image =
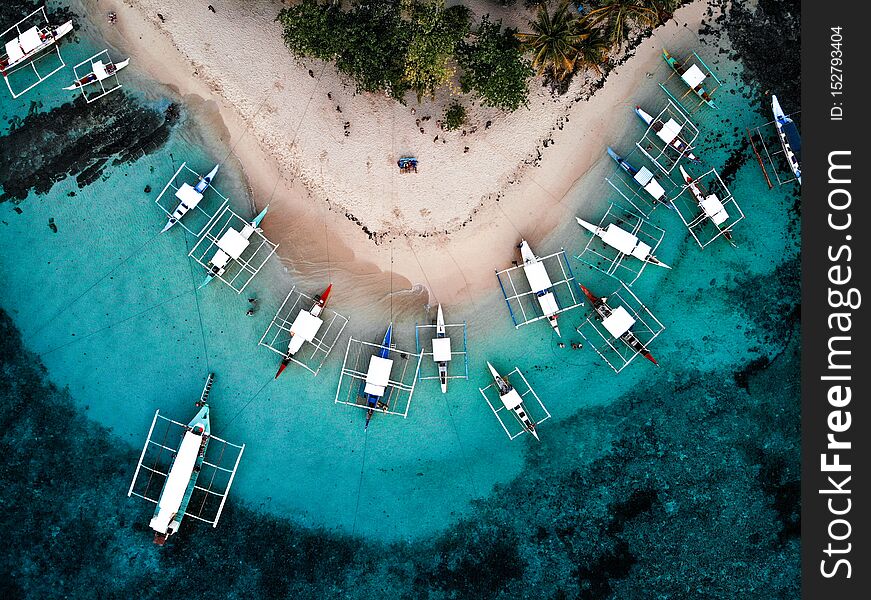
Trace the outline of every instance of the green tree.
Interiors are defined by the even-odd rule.
[[[441,0],[430,2],[412,0],[406,3],[409,16],[409,21],[406,26],[410,37],[405,55],[404,79],[409,88],[415,91],[419,102],[425,96],[433,96],[437,88],[449,80],[454,73],[448,64],[458,43],[468,34],[470,26],[470,10],[464,6],[458,5],[446,8]]]
[[[454,101],[450,106],[445,109],[443,125],[445,130],[455,130],[460,128],[466,121],[466,108],[458,102]]]
[[[600,25],[604,27],[612,44],[619,47],[628,39],[633,27],[642,27],[656,25],[659,21],[658,11],[653,7],[651,0],[600,0],[599,6],[593,9],[586,15],[585,20],[590,24],[594,26]]]
[[[276,19],[283,27],[284,42],[294,54],[304,57],[310,56],[323,60],[333,60],[342,50],[341,38],[335,34],[343,29],[345,15],[331,4],[321,3],[317,0],[303,0],[298,4],[281,10]]]
[[[524,57],[520,43],[515,35],[516,31],[510,28],[502,28],[501,21],[491,22],[486,14],[482,19],[472,42],[463,41],[458,44],[456,52],[457,61],[462,70],[459,81],[463,92],[472,94],[481,99],[482,104],[512,111],[525,104],[528,97],[528,78],[534,73],[529,63]]]
[[[587,22],[583,20],[578,20],[576,26],[576,31],[582,38],[577,45],[577,49],[576,66],[581,66],[595,70],[597,73],[602,74],[602,70],[601,65],[607,60],[607,56],[611,46],[600,28],[593,27]]]
[[[546,6],[541,6],[535,21],[530,21],[531,33],[516,33],[524,49],[533,53],[532,64],[540,74],[549,69],[557,80],[562,80],[574,71],[578,48],[585,34],[577,32],[575,19],[568,9],[568,0],[563,0],[553,14],[549,13]]]

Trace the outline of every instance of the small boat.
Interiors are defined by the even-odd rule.
[[[73,84],[64,88],[64,90],[74,90],[79,89],[87,85],[102,81],[114,75],[119,71],[128,66],[130,60],[129,58],[119,63],[105,63],[101,60],[97,60],[92,63],[92,72],[81,78]]]
[[[320,316],[330,295],[332,283],[321,294],[314,297],[312,306],[308,311],[301,310],[290,326],[290,337],[287,353],[281,362],[275,377],[276,380],[282,373],[290,362],[293,355],[300,350],[304,342],[312,342],[323,322]]]
[[[364,430],[368,430],[369,424],[375,410],[386,410],[387,406],[382,400],[387,389],[393,361],[389,357],[389,352],[392,339],[392,322],[387,328],[378,353],[370,358],[370,362],[366,377],[363,383],[363,391],[367,408],[366,420]]]
[[[799,183],[801,185],[801,141],[799,132],[793,120],[784,113],[776,96],[772,94],[772,108],[776,126],[784,152],[788,160],[790,167]]]
[[[505,378],[501,377],[494,367],[488,360],[487,365],[493,378],[503,405],[514,414],[525,430],[532,434],[538,440],[540,439],[535,428],[535,424],[529,416],[524,404],[521,396]]]
[[[687,65],[678,60],[667,51],[663,49],[662,53],[665,60],[672,69],[704,103],[713,108],[718,108],[715,104],[711,95],[714,90],[708,91],[704,88],[703,83],[707,76],[696,64]]]
[[[652,172],[646,167],[642,167],[639,171],[610,147],[607,150],[608,155],[616,161],[618,165],[636,181],[653,199],[653,204],[661,203],[674,211],[674,206],[666,198],[666,193],[664,189],[655,178]]]
[[[450,360],[450,342],[446,335],[446,330],[442,308],[439,303],[437,310],[436,338],[433,343],[434,349],[433,353],[434,357],[437,362],[439,379],[442,393],[446,393],[447,389],[448,375],[448,360]],[[445,349],[437,347],[440,345],[447,346],[447,360],[438,360],[445,357],[436,355],[440,351]],[[440,342],[435,341],[436,340],[448,340],[446,345],[444,341]]]
[[[651,253],[651,247],[633,234],[621,228],[615,223],[611,223],[604,229],[594,225],[576,216],[577,223],[582,227],[601,239],[606,244],[614,248],[625,255],[632,256],[646,263],[670,269],[671,267],[658,259]]]
[[[59,26],[55,27],[50,26],[42,27],[34,26],[22,32],[16,37],[5,44],[5,53],[0,56],[0,75],[5,77],[56,43],[61,38],[73,30],[73,22],[71,20]]]
[[[723,227],[723,224],[728,221],[729,215],[719,197],[715,194],[708,194],[703,190],[701,185],[693,179],[681,165],[679,168],[683,180],[687,183],[689,188],[706,217],[710,219],[717,228],[721,230],[724,236],[733,246],[736,245],[732,241],[732,234],[728,227]]]
[[[526,241],[522,240],[519,247],[523,261],[523,269],[532,291],[535,295],[543,314],[547,319],[557,336],[561,337],[557,319],[560,308],[555,295],[552,290],[552,283],[543,262],[534,253]]]
[[[179,199],[179,203],[169,218],[167,223],[161,231],[161,233],[168,231],[174,225],[189,211],[196,207],[202,199],[205,192],[218,172],[220,165],[216,164],[214,168],[194,186],[187,183],[183,183],[176,192],[175,196]]]
[[[250,223],[246,223],[241,232],[229,227],[216,243],[218,249],[207,265],[208,274],[198,288],[202,288],[209,284],[214,277],[223,275],[230,261],[239,259],[241,255],[250,244],[250,237],[256,232],[261,231],[260,224],[269,209],[268,204]]]
[[[199,411],[189,423],[169,470],[152,518],[149,525],[155,532],[154,542],[162,546],[168,537],[178,531],[197,481],[204,459],[210,436],[209,406],[207,400],[213,379],[211,373],[198,403]]]
[[[631,330],[631,326],[635,324],[635,320],[624,307],[620,306],[613,308],[608,305],[606,297],[598,297],[594,295],[584,286],[580,285],[582,291],[589,300],[598,317],[602,320],[602,325],[613,337],[621,340],[633,350],[646,358],[654,364],[658,365],[657,361]]]
[[[683,155],[689,160],[693,162],[700,162],[698,158],[691,152],[692,148],[680,135],[682,128],[672,117],[665,123],[658,119],[654,119],[650,114],[643,110],[640,106],[636,106],[635,112],[647,125],[651,127],[658,137],[667,145]]]

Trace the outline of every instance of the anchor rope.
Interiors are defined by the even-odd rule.
[[[364,475],[368,443],[368,429],[364,434],[363,454],[360,475],[358,485],[357,496],[352,527],[352,535],[355,535],[359,508],[362,492],[362,487]]]
[[[254,395],[249,398],[246,402],[235,414],[232,418],[227,421],[224,425],[217,433],[217,435],[222,435],[227,429],[247,408],[263,391],[266,387],[272,383],[275,379],[268,379],[257,391]]]
[[[25,342],[29,341],[79,300],[132,258],[137,255],[147,245],[154,241],[159,234],[156,234],[138,246],[128,255],[124,258],[71,300],[64,302],[62,306],[50,317],[45,321],[34,331],[27,335]]]
[[[197,289],[196,276],[194,272],[192,263],[189,259],[188,262],[189,270],[193,287],[193,291],[199,322],[204,354],[207,366],[207,372],[212,373],[210,363],[203,318]],[[189,254],[190,250],[188,239],[188,236],[184,236],[186,248]]]
[[[112,322],[107,325],[82,336],[77,336],[75,340],[71,340],[44,352],[37,354],[42,357],[64,348],[102,332],[110,329],[117,325],[121,324],[130,320],[141,316],[168,303],[193,292],[189,290],[180,293],[168,299],[162,301],[150,307],[124,318]]]

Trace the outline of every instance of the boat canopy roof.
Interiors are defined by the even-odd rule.
[[[376,356],[371,356],[370,362],[365,381],[365,393],[377,396],[383,396],[389,381],[390,374],[392,369],[393,360]]]
[[[229,228],[217,242],[217,246],[233,259],[238,260],[241,255],[250,243],[248,237],[232,228]],[[251,227],[246,225],[246,229]]]
[[[93,71],[99,81],[108,78],[109,74],[106,70],[106,65],[100,59],[92,63]]]
[[[514,387],[505,394],[500,396],[501,401],[506,408],[510,410],[513,410],[522,404],[522,398]]]
[[[625,254],[631,254],[639,242],[638,238],[634,235],[622,229],[614,223],[610,223],[606,229],[602,232],[601,237],[605,243],[615,248],[619,251]]]
[[[647,192],[654,198],[657,199],[661,198],[666,194],[664,189],[655,178],[652,172],[646,167],[641,167],[634,177],[635,181],[642,185]]]
[[[629,330],[636,321],[622,305],[612,309],[612,313],[601,322],[606,329],[614,338],[618,338]]]
[[[151,519],[150,526],[159,533],[166,533],[170,523],[179,511],[196,463],[203,436],[187,431],[177,452],[175,457],[158,504],[158,513]]]
[[[543,262],[536,262],[524,263],[523,267],[531,289],[535,292],[548,290],[553,285],[550,279]]]
[[[187,183],[183,183],[176,192],[175,196],[189,208],[193,208],[203,199],[203,194],[199,193],[191,186]],[[96,72],[96,64],[95,66],[95,74]]]
[[[435,362],[446,362],[451,360],[451,355],[452,355],[450,338],[446,337],[442,338],[433,338],[433,358]]]
[[[309,311],[301,310],[290,327],[291,335],[300,337],[308,342],[312,342],[323,322],[319,317],[313,316]]]
[[[711,194],[699,203],[706,215],[713,221],[715,225],[719,225],[727,220],[729,216],[722,203],[716,195]]]
[[[651,246],[644,242],[639,241],[638,243],[632,251],[631,255],[640,260],[645,261],[649,258],[652,250]]]
[[[669,119],[660,130],[656,132],[657,136],[666,144],[670,144],[674,139],[678,137],[683,127],[672,118]]]
[[[552,292],[548,292],[538,297],[539,304],[541,307],[542,311],[545,316],[550,316],[558,313],[560,309],[555,296]]]
[[[702,70],[698,66],[694,64],[687,69],[680,77],[692,88],[694,88],[703,82],[706,76]]]

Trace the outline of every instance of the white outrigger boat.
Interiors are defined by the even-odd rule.
[[[290,337],[286,354],[282,359],[278,370],[274,379],[279,377],[291,361],[293,356],[300,350],[305,342],[312,343],[324,322],[321,316],[331,291],[332,283],[321,294],[314,297],[312,307],[308,310],[300,310],[290,327],[289,333]]]
[[[268,204],[250,223],[246,223],[240,232],[229,226],[216,243],[218,249],[206,265],[208,273],[198,288],[202,288],[209,284],[215,277],[219,277],[224,274],[231,260],[238,260],[249,245],[251,236],[256,232],[262,232],[260,225],[268,210]]]
[[[626,256],[631,256],[645,263],[669,269],[672,268],[652,255],[652,249],[650,245],[642,241],[635,235],[623,229],[615,223],[609,223],[607,228],[598,227],[576,216],[576,220],[580,226],[599,238],[606,244]]]
[[[643,188],[652,199],[654,206],[658,203],[663,204],[674,211],[673,205],[666,199],[666,191],[656,179],[653,174],[647,167],[643,166],[639,169],[636,168],[621,156],[614,151],[611,147],[607,147],[607,153],[624,171],[632,177],[635,182]]]
[[[654,131],[659,139],[668,146],[692,162],[699,162],[699,159],[691,152],[692,148],[688,142],[680,135],[683,128],[674,118],[670,118],[666,122],[656,119],[637,105],[635,109],[636,114]]]
[[[117,63],[105,63],[101,60],[96,60],[91,63],[92,71],[79,79],[73,84],[62,89],[69,91],[79,89],[91,84],[100,82],[114,75],[129,64],[130,60],[129,58]]]
[[[436,336],[433,340],[433,357],[438,367],[438,375],[442,393],[446,393],[448,380],[448,363],[451,359],[452,355],[450,338],[446,336],[446,328],[441,304],[439,304],[437,310]]]
[[[540,258],[535,255],[526,241],[522,240],[519,247],[523,261],[523,269],[532,291],[535,295],[542,312],[556,334],[561,337],[557,319],[560,308],[552,288],[553,286],[544,264]]]
[[[69,20],[61,25],[54,27],[49,24],[43,27],[33,26],[22,32],[17,28],[22,21],[0,34],[0,39],[13,30],[17,30],[19,35],[5,43],[5,51],[0,57],[0,75],[5,77],[27,64],[31,60],[55,44],[63,37],[73,30],[73,21]],[[29,16],[37,14],[39,10]]]
[[[733,237],[729,226],[722,226],[729,221],[729,215],[721,200],[717,195],[712,193],[708,194],[702,190],[700,184],[693,179],[681,165],[679,167],[681,175],[705,215],[718,229],[722,231],[723,236],[734,246]]]
[[[175,195],[179,202],[175,209],[168,217],[168,221],[161,231],[161,233],[166,232],[178,222],[186,214],[198,205],[203,198],[205,191],[211,184],[219,169],[220,165],[216,164],[213,169],[194,186],[184,182],[176,191]]]
[[[524,405],[522,398],[515,388],[504,378],[503,378],[488,360],[487,365],[493,378],[501,401],[505,408],[513,413],[524,429],[530,433],[538,440],[540,439],[536,430],[536,425],[530,417]]]
[[[772,109],[774,117],[774,121],[787,161],[799,184],[801,184],[801,139],[797,128],[793,120],[788,116],[783,111],[776,96],[772,94]]]

